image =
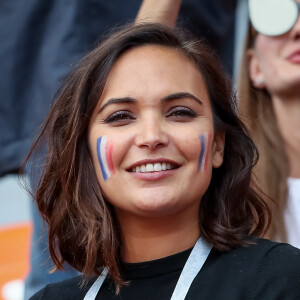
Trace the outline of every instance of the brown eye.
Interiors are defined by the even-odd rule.
[[[167,117],[170,118],[170,117],[181,118],[193,118],[197,116],[197,113],[193,110],[189,108],[180,106],[181,107],[174,107],[167,113]]]
[[[127,111],[118,111],[108,116],[104,121],[106,123],[114,123],[121,124],[129,122],[127,121],[135,120],[135,118],[131,112]]]

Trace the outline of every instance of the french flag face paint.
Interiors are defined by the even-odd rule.
[[[105,181],[109,178],[115,173],[112,158],[113,147],[112,143],[108,140],[106,136],[102,136],[97,139],[97,153],[103,177]]]
[[[198,170],[204,171],[207,169],[207,165],[208,145],[208,135],[209,134],[205,133],[199,136],[201,147],[201,149],[198,164]]]

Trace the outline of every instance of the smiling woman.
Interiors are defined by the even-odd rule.
[[[257,159],[256,148],[236,114],[235,100],[217,59],[208,47],[180,31],[156,24],[129,26],[113,34],[85,58],[68,77],[33,149],[45,138],[49,141],[47,160],[36,197],[41,213],[49,225],[50,252],[57,269],[66,261],[84,274],[71,280],[48,286],[31,299],[238,299],[274,299],[279,295],[299,297],[300,252],[294,248],[258,238],[268,226],[270,215],[266,203],[250,186],[251,170]],[[269,287],[272,281],[277,282],[275,294]]]

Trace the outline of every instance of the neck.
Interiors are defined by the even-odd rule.
[[[274,110],[276,117],[279,129],[284,142],[284,146],[286,151],[289,162],[290,170],[289,176],[294,177],[300,177],[300,113],[300,97],[281,97],[273,96],[272,99]]]
[[[129,263],[149,261],[157,259],[178,253],[194,246],[200,235],[198,216],[198,210],[193,209],[190,213],[185,212],[183,215],[169,216],[161,218],[149,218],[124,215],[123,213],[117,212],[122,231],[123,243],[123,258],[125,262],[131,262]]]

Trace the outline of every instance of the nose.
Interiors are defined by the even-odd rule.
[[[165,126],[161,120],[157,120],[156,118],[149,118],[143,122],[142,121],[139,125],[138,132],[136,136],[135,142],[138,147],[142,148],[146,148],[152,151],[156,150],[156,149],[167,146],[169,142],[169,139]]]

